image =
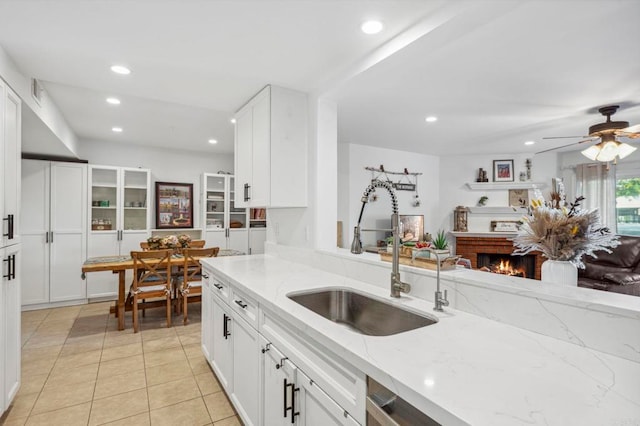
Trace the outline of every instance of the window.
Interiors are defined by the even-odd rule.
[[[640,236],[640,171],[635,173],[627,174],[620,173],[616,180],[616,204],[617,234],[636,235]]]

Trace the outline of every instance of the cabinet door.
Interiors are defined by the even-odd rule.
[[[236,121],[235,127],[234,164],[235,182],[234,186],[236,196],[235,205],[239,207],[248,207],[250,204],[249,200],[245,200],[245,196],[250,195],[252,188],[245,189],[245,186],[252,186],[252,149],[253,139],[252,108],[251,104],[247,104],[235,117]]]
[[[249,254],[264,254],[264,247],[266,239],[266,228],[251,228],[249,231]]]
[[[271,119],[270,96],[271,90],[268,86],[255,98],[253,109],[252,126],[253,136],[251,157],[252,159],[252,182],[250,206],[259,207],[270,205],[270,166],[271,162],[270,151],[271,129]],[[292,179],[296,179],[296,176],[291,176]]]
[[[2,396],[4,407],[8,407],[17,393],[20,386],[21,340],[20,280],[20,264],[21,259],[19,246],[14,245],[2,250],[2,274],[0,304],[3,308],[0,312],[0,326],[3,330],[0,334],[3,343],[2,347],[3,353],[0,353],[0,358],[4,358],[4,362],[0,362],[3,368],[0,378],[4,383],[0,387],[3,391]]]
[[[221,249],[226,249],[227,247],[226,229],[221,229],[217,230],[207,230],[205,233],[205,242],[206,240],[205,247],[218,247]]]
[[[51,166],[50,205],[50,228],[51,232],[49,241],[50,251],[50,302],[73,300],[86,298],[86,284],[78,273],[78,269],[83,263],[86,258],[86,215],[87,209],[86,190],[87,168],[86,164],[54,162]]]
[[[108,297],[115,297],[118,293],[118,275],[110,272],[94,272],[86,275],[87,298]],[[119,244],[116,231],[98,231],[92,232],[88,239],[87,257],[110,256],[119,255]],[[132,281],[124,281],[129,283]]]
[[[49,215],[50,161],[22,160],[21,175],[22,179],[21,188],[25,196],[22,196],[21,223],[22,231],[22,249],[29,254],[29,262],[25,264],[21,271],[22,295],[22,305],[49,303]]]
[[[294,407],[296,414],[297,424],[301,426],[326,426],[337,425],[354,426],[359,424],[350,415],[304,374],[299,368],[296,372],[296,384],[298,391],[294,392]]]
[[[291,406],[290,395],[290,384],[294,384],[295,372],[295,366],[291,363],[286,361],[286,357],[276,348],[261,336],[261,350],[265,350],[262,360],[262,425],[265,426],[291,425],[291,412],[287,408]]]
[[[201,307],[201,349],[208,363],[211,363],[212,347],[212,320],[211,311],[212,313],[211,300],[212,295],[210,288],[210,281],[211,273],[207,269],[203,269],[202,291],[201,300],[202,300]]]
[[[119,229],[119,221],[118,206],[120,201],[119,190],[118,190],[120,182],[119,169],[115,167],[99,166],[92,166],[89,170],[90,178],[89,176],[90,185],[89,196],[91,204],[91,214],[88,221],[91,223],[90,240],[93,235],[103,233],[109,233]],[[110,252],[111,256],[117,252]]]
[[[236,404],[236,407],[245,425],[258,425],[259,417],[260,375],[260,359],[261,353],[258,332],[244,319],[234,315],[233,324],[233,355],[234,359],[233,366],[233,392],[231,396]]]
[[[5,87],[4,110],[4,125],[3,134],[0,139],[4,138],[4,142],[0,144],[0,149],[3,149],[2,162],[2,168],[3,178],[1,182],[3,190],[2,195],[3,201],[0,205],[0,213],[2,213],[2,241],[0,247],[20,243],[20,173],[21,157],[21,100],[9,87]]]
[[[232,373],[233,375],[233,346],[232,341],[234,337],[234,325],[232,321],[231,312],[230,308],[220,301],[216,296],[211,296],[213,323],[213,353],[211,365],[218,379],[229,395],[231,395],[233,390]]]
[[[248,229],[229,229],[228,248],[230,249],[237,250],[243,253],[248,253]]]
[[[120,204],[119,209],[121,213],[121,222],[118,229],[122,231],[147,231],[150,227],[150,215],[149,196],[150,178],[149,171],[145,169],[133,169],[123,168],[120,181],[122,190],[120,196]]]

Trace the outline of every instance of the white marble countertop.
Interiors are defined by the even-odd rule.
[[[276,312],[304,333],[365,373],[393,390],[400,396],[444,425],[609,425],[613,426],[640,425],[640,363],[627,360],[446,307],[444,313],[433,312],[431,303],[406,295],[399,299],[391,299],[386,290],[358,281],[272,256],[257,255],[219,258],[204,261],[262,305]],[[361,335],[331,322],[285,297],[290,292],[335,286],[352,288],[437,317],[439,322],[431,326],[391,336],[378,337]]]

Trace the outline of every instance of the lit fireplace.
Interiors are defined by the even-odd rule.
[[[527,278],[533,278],[535,273],[535,256],[528,255],[524,256],[514,256],[502,254],[479,253],[477,258],[478,260],[478,269],[489,272],[512,276]]]

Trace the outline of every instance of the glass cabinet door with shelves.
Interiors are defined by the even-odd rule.
[[[119,174],[117,168],[91,168],[91,181],[90,195],[91,203],[91,211],[90,215],[91,231],[111,231],[117,229],[117,221],[118,194]]]
[[[226,183],[226,176],[222,175],[205,175],[205,226],[207,230],[222,230],[227,227],[226,218],[226,204],[227,200]]]
[[[148,222],[149,190],[149,173],[145,170],[139,170],[123,169],[123,176],[124,183],[123,188],[123,230],[146,230],[149,226]]]
[[[229,227],[232,229],[244,229],[248,227],[247,218],[247,209],[235,206],[234,176],[229,176],[228,186],[229,190]]]

